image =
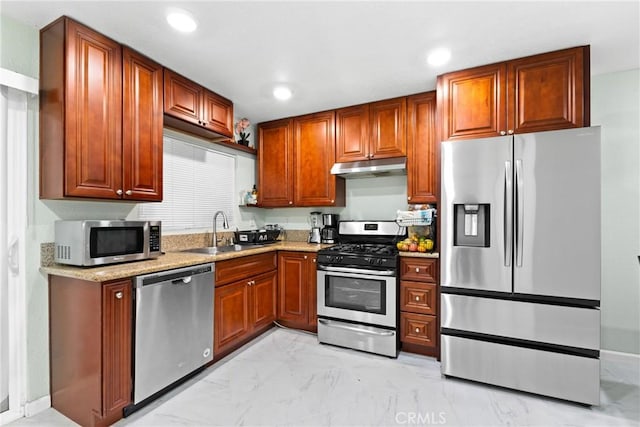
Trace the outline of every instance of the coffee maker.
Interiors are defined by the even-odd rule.
[[[320,227],[319,225],[321,212],[310,212],[311,218],[310,217],[311,225],[311,230],[308,237],[308,243],[321,243],[321,238]]]
[[[338,243],[338,223],[339,215],[335,214],[322,214],[322,218],[324,227],[321,231],[321,242],[331,244]]]

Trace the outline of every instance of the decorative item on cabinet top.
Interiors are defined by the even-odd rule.
[[[248,118],[242,118],[236,123],[235,128],[235,133],[239,136],[235,139],[237,143],[244,146],[249,146],[249,142],[248,138],[250,135],[250,133],[245,131],[251,124]]]

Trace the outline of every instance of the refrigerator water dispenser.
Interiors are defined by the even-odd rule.
[[[454,204],[454,246],[489,247],[490,237],[489,229],[490,217],[490,204],[476,204]]]

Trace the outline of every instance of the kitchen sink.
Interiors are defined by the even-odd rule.
[[[181,252],[199,253],[215,255],[218,254],[230,252],[237,252],[250,249],[262,247],[265,245],[259,245],[261,244],[242,245],[236,244],[232,245],[213,247],[204,247],[188,249],[182,250]]]

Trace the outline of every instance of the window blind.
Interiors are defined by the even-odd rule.
[[[141,204],[139,208],[140,219],[162,221],[163,230],[182,230],[211,228],[214,213],[219,210],[225,211],[230,227],[235,224],[233,216],[234,208],[236,161],[235,157],[170,137],[164,135],[163,158],[163,202]],[[221,215],[218,219],[218,230],[222,227]]]

